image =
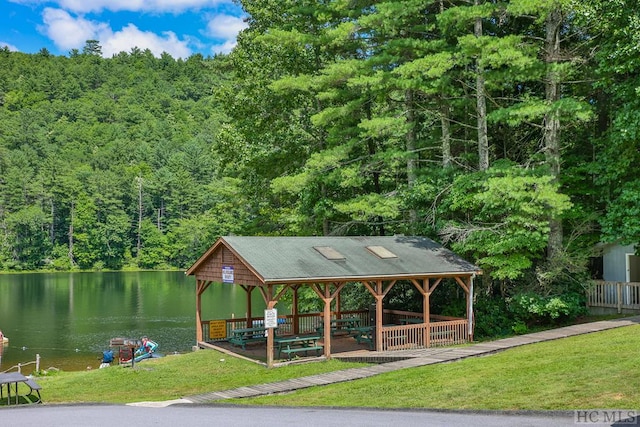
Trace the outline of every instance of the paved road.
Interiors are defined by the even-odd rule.
[[[93,426],[97,427],[130,426],[187,426],[191,427],[230,426],[238,427],[271,426],[297,426],[312,427],[351,426],[386,427],[395,425],[404,427],[475,426],[500,427],[526,426],[535,427],[564,426],[575,426],[573,412],[504,414],[487,412],[456,412],[352,409],[306,408],[242,407],[199,405],[178,405],[163,407],[152,407],[117,405],[52,405],[8,407],[0,410],[0,418],[2,426],[39,427],[81,427]]]

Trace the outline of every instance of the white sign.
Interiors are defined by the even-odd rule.
[[[273,308],[275,309],[267,309],[264,311],[265,327],[268,328],[276,328],[278,319],[277,318],[277,309]]]
[[[234,283],[234,270],[233,266],[222,266],[222,279],[223,283]]]

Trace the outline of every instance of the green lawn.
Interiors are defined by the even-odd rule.
[[[136,364],[134,368],[117,365],[104,369],[76,372],[56,372],[35,378],[42,387],[42,395],[44,403],[99,402],[126,403],[128,402],[168,400],[190,395],[222,390],[243,386],[266,383],[353,367],[360,367],[360,364],[335,361],[300,364],[268,370],[263,366],[211,350],[202,350],[191,353],[148,360]]]
[[[427,366],[388,373],[367,379],[304,390],[283,396],[268,396],[235,401],[247,404],[380,407],[412,408],[484,409],[517,410],[521,409],[540,410],[569,410],[583,408],[640,408],[640,396],[637,387],[640,382],[640,326],[632,326],[515,348],[489,356],[465,359],[457,362]]]
[[[456,362],[402,370],[356,381],[306,389],[287,394],[226,401],[246,404],[420,408],[476,409],[521,409],[640,408],[640,396],[636,388],[640,381],[640,325],[617,329],[521,347],[482,357],[471,358]],[[69,402],[112,402],[117,403],[173,399],[190,395],[288,379],[362,365],[335,361],[293,365],[270,369],[210,350],[202,350],[197,352],[147,361],[138,365],[134,369],[116,366],[106,369],[83,372],[62,372],[37,378],[42,387],[43,400],[46,404]]]

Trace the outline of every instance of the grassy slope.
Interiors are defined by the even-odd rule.
[[[491,356],[467,359],[457,362],[403,370],[351,382],[307,389],[281,396],[268,396],[237,401],[246,404],[385,407],[510,409],[640,408],[640,395],[636,390],[640,380],[640,326],[627,327],[511,349]],[[336,361],[287,366],[268,370],[261,366],[208,350],[139,363],[135,369],[115,367],[87,372],[64,372],[37,379],[43,387],[43,398],[46,403],[79,402],[125,402],[174,399],[183,396],[249,385],[276,381],[361,365],[340,363]]]
[[[353,367],[363,366],[355,363],[342,363],[338,361],[292,365],[285,368],[269,369],[257,364],[234,358],[213,350],[202,350],[196,352],[148,360],[136,364],[134,369],[118,365],[107,368],[83,372],[61,372],[36,378],[37,382],[43,387],[42,395],[44,403],[102,402],[123,403],[141,401],[155,401],[175,399],[185,396],[256,384],[260,384]]]
[[[640,395],[637,390],[640,379],[640,326],[633,326],[516,348],[485,357],[466,359],[458,362],[428,366],[389,373],[368,379],[299,391],[285,396],[268,396],[250,399],[242,399],[241,403],[280,405],[399,407],[406,408],[495,409],[513,410],[518,409],[567,410],[585,408],[640,408]]]

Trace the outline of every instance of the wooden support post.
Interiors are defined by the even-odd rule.
[[[328,295],[330,295],[329,289],[330,284],[324,284],[324,295],[323,299],[324,303],[323,319],[324,349],[324,354],[327,359],[331,359],[331,306],[332,298]]]
[[[274,309],[281,296],[289,289],[290,285],[284,285],[282,289],[275,295],[274,290],[276,285],[270,284],[268,285],[263,285],[259,288],[266,303],[266,309],[270,310]],[[274,352],[274,341],[275,329],[277,329],[277,324],[275,328],[270,328],[267,332],[267,344],[266,348],[267,366],[269,368],[273,366]],[[267,321],[263,318],[263,322]]]
[[[420,282],[412,279],[411,281],[417,289],[423,296],[423,324],[426,325],[423,331],[423,344],[426,348],[430,347],[430,300],[430,295],[440,283],[442,279],[440,278],[436,279],[435,283],[431,287],[429,278],[425,278]]]
[[[468,319],[469,323],[468,328],[468,337],[470,342],[473,342],[475,321],[474,314],[473,304],[474,300],[474,277],[470,276],[468,279],[468,286],[469,290],[468,297]]]
[[[254,288],[254,287],[247,286],[243,286],[244,291],[245,289],[246,295],[246,315],[247,323],[246,327],[250,329],[253,325],[252,302],[252,295],[251,295]]]
[[[319,284],[311,284],[310,287],[324,302],[323,318],[324,348],[324,355],[327,359],[331,358],[331,303],[339,294],[341,290],[346,284],[347,282],[340,283],[336,282],[335,284],[336,288],[334,292],[331,292],[331,284],[327,283],[322,284],[322,289]]]
[[[201,297],[204,291],[209,287],[212,282],[204,280],[197,280],[196,283],[196,342],[200,342],[204,341],[202,329],[202,316],[201,312],[202,310],[202,306]]]
[[[293,297],[292,306],[293,310],[292,317],[293,327],[293,331],[294,335],[298,335],[299,333],[299,327],[298,304],[298,291],[300,286],[298,285],[297,285],[293,287]]]
[[[429,291],[429,279],[424,279],[422,288],[423,292],[423,322],[426,326],[423,333],[423,342],[426,348],[430,348],[430,297],[431,293]]]
[[[382,351],[382,337],[383,315],[383,300],[386,295],[396,283],[396,279],[389,282],[386,288],[383,287],[383,282],[380,280],[375,282],[375,288],[369,282],[361,282],[369,291],[376,301],[376,318],[375,333],[376,351]]]
[[[199,280],[197,281],[196,304],[196,343],[203,341],[202,320],[201,309],[201,281]]]
[[[376,351],[382,351],[383,349],[382,335],[383,317],[383,300],[384,296],[382,284],[382,281],[377,281],[376,284],[376,326],[375,330],[376,336]]]
[[[267,367],[269,368],[273,367],[274,355],[274,334],[275,328],[267,329],[267,346],[266,350],[267,354]],[[267,289],[267,293],[268,299],[266,309],[269,310],[274,309],[277,302],[278,301],[273,299],[273,285],[268,285]],[[266,322],[266,319],[262,320]]]
[[[617,303],[617,313],[620,314],[622,313],[622,283],[617,281],[616,285]]]

